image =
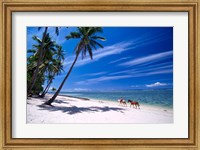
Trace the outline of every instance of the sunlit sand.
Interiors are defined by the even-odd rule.
[[[62,96],[58,96],[52,105],[54,106],[50,106],[42,104],[51,96],[47,95],[45,99],[37,98],[31,98],[27,100],[27,123],[32,124],[51,124],[56,123],[54,124],[65,123],[145,123],[158,124],[173,123],[173,110],[169,108],[160,107],[156,106],[145,105],[141,104],[140,109],[136,109],[127,104],[127,106],[121,105],[117,102],[113,102],[100,100],[86,100],[72,97]]]

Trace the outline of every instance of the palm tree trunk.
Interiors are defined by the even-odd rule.
[[[46,91],[48,90],[51,83],[50,81],[49,81],[46,87],[40,96],[42,99],[44,97],[47,92]]]
[[[39,50],[39,59],[38,59],[36,68],[33,74],[33,76],[29,86],[28,86],[27,91],[28,95],[30,93],[32,89],[35,84],[36,80],[39,70],[39,66],[41,65],[43,53],[43,47],[45,38],[47,34],[47,31],[48,27],[45,27],[45,32],[44,30],[42,41],[41,46]]]
[[[47,92],[51,84],[54,77],[56,73],[54,71],[54,74],[50,79],[45,89],[41,95],[42,96],[39,96],[43,98]]]
[[[58,95],[62,88],[64,84],[71,72],[78,58],[79,54],[79,52],[76,56],[75,60],[74,61],[67,74],[62,82],[60,86],[56,92],[53,96],[49,101],[45,102],[45,104],[50,105],[51,105],[51,104],[55,99]]]
[[[44,92],[44,96],[45,96],[49,89],[51,84],[50,84],[47,89],[45,93]]]
[[[38,78],[36,78],[36,80],[37,82],[37,79],[41,79],[42,77],[43,75],[44,77],[44,70],[46,69],[42,70],[38,73]],[[38,90],[38,93],[35,93],[38,97],[39,96],[41,91],[37,88],[40,88],[36,86],[32,88],[35,90],[33,91],[37,92]]]

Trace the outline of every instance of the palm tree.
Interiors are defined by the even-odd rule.
[[[52,70],[51,74],[49,74],[47,78],[48,78],[48,80],[47,85],[40,97],[44,98],[43,97],[45,96],[49,89],[52,82],[56,75],[58,75],[62,72],[60,71],[64,71],[63,68],[63,63],[57,60],[55,60],[55,64],[52,65]]]
[[[48,27],[45,27],[45,28],[42,39],[41,44],[41,45],[38,51],[39,55],[38,62],[37,60],[37,65],[33,73],[32,80],[31,78],[30,84],[27,89],[27,93],[29,94],[33,87],[36,81],[37,76],[39,71],[39,67],[41,63],[42,57],[43,53],[42,55],[43,49],[44,41],[46,37]]]
[[[48,77],[47,75],[48,80],[47,85],[45,89],[41,95],[41,97],[44,97],[46,93],[47,93],[52,82],[55,76],[60,74],[63,70],[64,72],[63,68],[64,54],[64,50],[63,52],[62,46],[56,45],[56,50],[53,55],[54,58],[52,59],[52,63],[50,64],[48,72],[49,72]]]
[[[40,47],[38,51],[39,57],[37,63],[37,65],[33,73],[33,75],[31,79],[30,83],[27,88],[27,93],[29,94],[31,91],[36,81],[39,71],[39,66],[41,65],[43,57],[44,57],[44,51],[45,39],[47,35],[47,33],[48,27],[45,27],[43,34],[41,43]],[[60,28],[56,27],[55,32],[58,36],[59,33],[59,29]],[[42,28],[40,27],[37,29],[39,30]]]
[[[42,76],[44,76],[44,74],[49,68],[50,64],[51,64],[53,59],[53,55],[55,54],[56,49],[58,45],[53,41],[52,40],[48,33],[47,32],[45,39],[44,38],[44,43],[42,57],[43,58],[40,62],[40,64],[38,67],[38,63],[40,55],[41,54],[40,51],[42,43],[42,40],[36,36],[33,36],[33,40],[34,40],[38,43],[32,47],[35,48],[27,51],[30,53],[32,53],[33,54],[29,57],[27,63],[28,61],[27,67],[28,71],[31,75],[31,77],[29,77],[28,84],[29,88],[31,86],[33,77],[36,69],[37,70],[38,69],[37,77],[35,77],[35,82],[30,91],[28,92],[32,92],[35,90],[33,90],[36,83],[36,81],[40,81],[37,79],[40,78]]]
[[[86,58],[86,53],[88,52],[91,59],[93,59],[93,56],[92,49],[97,49],[97,45],[98,46],[102,48],[104,47],[99,43],[96,40],[106,41],[104,40],[106,39],[100,36],[94,35],[99,32],[102,33],[103,29],[100,27],[78,27],[76,32],[71,32],[70,35],[66,36],[66,38],[67,40],[72,39],[80,39],[80,40],[75,49],[76,55],[75,59],[70,68],[64,79],[58,89],[53,96],[49,101],[45,102],[45,104],[50,105],[55,99],[58,95],[62,88],[64,84],[71,72],[78,58],[80,53],[82,53],[82,60],[85,56]]]
[[[65,61],[64,60],[64,52],[62,48],[62,46],[58,45],[56,47],[57,49],[55,53],[55,59],[56,59],[61,62]]]
[[[45,96],[49,89],[53,79],[54,79],[54,76],[50,74],[47,76],[47,78],[48,80],[46,88],[45,88],[40,96],[41,97],[43,98]]]
[[[51,90],[51,91],[55,92],[56,90],[57,89],[53,87]]]

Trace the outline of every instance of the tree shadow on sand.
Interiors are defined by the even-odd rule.
[[[69,102],[67,102],[64,100],[60,99],[56,99],[55,101],[54,99],[54,103],[61,104],[69,104]],[[44,98],[42,99],[44,103],[45,102],[49,100],[48,98]]]
[[[73,106],[69,107],[59,106],[54,106],[42,105],[38,105],[39,108],[40,106],[40,110],[56,111],[60,111],[64,113],[70,114],[71,115],[84,112],[91,112],[89,113],[93,112],[91,113],[100,112],[115,111],[122,113],[125,113],[122,111],[126,109],[115,107],[107,107],[109,106],[99,107],[94,106],[88,107],[81,107]]]
[[[63,104],[61,103],[65,104],[69,104],[70,103],[62,100],[55,99],[57,100],[54,100],[54,103]]]

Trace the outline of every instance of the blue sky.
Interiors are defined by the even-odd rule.
[[[173,88],[173,27],[103,27],[103,33],[98,34],[106,38],[106,41],[100,42],[104,47],[93,51],[93,59],[92,61],[88,55],[83,60],[80,56],[73,70],[61,91],[98,91],[121,90],[142,89]],[[58,88],[58,87],[64,78],[75,57],[73,52],[78,40],[66,40],[65,36],[71,32],[77,29],[73,27],[66,28],[64,27],[60,28],[60,32],[59,36],[56,36],[54,28],[50,27],[48,30],[53,40],[62,46],[65,51],[65,57],[64,66],[65,72],[55,78],[51,86]],[[35,35],[41,38],[43,30],[38,31],[38,27],[27,27],[27,49],[31,49],[34,42],[31,37]]]

